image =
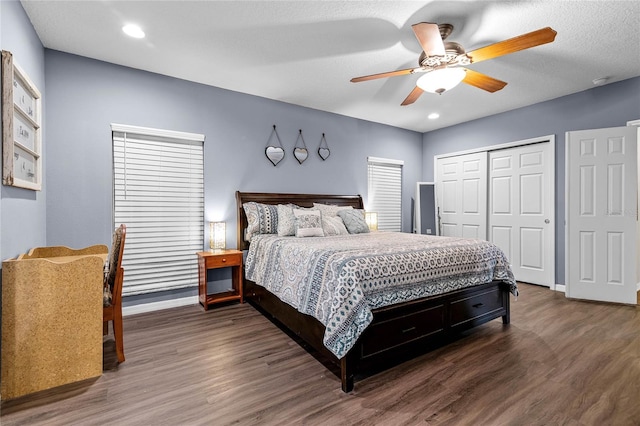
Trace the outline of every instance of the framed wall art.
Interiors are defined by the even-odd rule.
[[[19,187],[34,190],[41,190],[42,182],[42,140],[41,95],[37,88],[22,69],[14,61],[11,52],[2,50],[2,152],[3,156],[2,171],[2,180],[4,185]]]

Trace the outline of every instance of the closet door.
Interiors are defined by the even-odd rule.
[[[566,158],[567,248],[566,287],[568,297],[631,304],[636,304],[637,220],[638,209],[637,202],[637,127],[625,127],[566,132]]]
[[[439,224],[439,234],[445,236],[456,236],[460,237],[486,239],[487,235],[487,152],[474,153],[450,157],[438,158],[436,164],[436,194],[438,202],[440,219]]]
[[[552,143],[545,142],[492,151],[489,154],[489,239],[504,251],[510,262],[516,280],[551,287],[555,281],[555,244],[554,239],[555,229],[553,221],[555,213],[554,204],[554,163],[552,159]]]

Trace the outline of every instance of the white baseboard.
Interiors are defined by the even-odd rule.
[[[123,316],[131,315],[178,307],[198,304],[198,296],[187,297],[182,298],[150,303],[135,305],[127,307],[123,307]],[[554,291],[565,292],[565,285],[555,284]],[[640,292],[640,282],[637,286]]]
[[[125,307],[123,307],[123,316],[131,315],[178,307],[198,304],[198,296],[190,296],[192,297],[187,297],[156,302],[142,304]]]

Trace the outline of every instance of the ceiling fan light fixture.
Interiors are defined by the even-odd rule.
[[[417,80],[416,85],[424,91],[431,93],[436,93],[441,94],[451,89],[456,86],[465,78],[466,74],[465,70],[462,68],[442,68],[426,73]]]

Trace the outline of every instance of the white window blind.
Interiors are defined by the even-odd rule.
[[[196,252],[202,250],[204,238],[204,218],[203,135],[112,124],[114,177],[114,228],[123,222],[127,227],[123,265],[125,270],[123,295],[132,295],[194,286],[198,285],[198,270]]]
[[[369,211],[377,212],[379,230],[393,231],[400,232],[402,228],[402,211],[401,207],[402,183],[402,173],[403,161],[370,157],[368,157],[368,197]]]

